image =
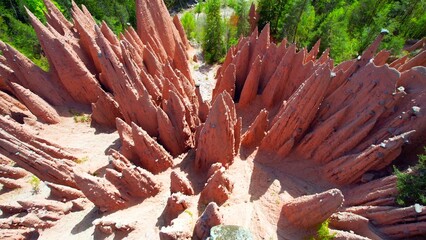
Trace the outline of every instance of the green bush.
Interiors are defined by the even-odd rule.
[[[412,205],[416,203],[426,205],[426,155],[418,155],[419,159],[417,165],[413,169],[412,173],[403,172],[399,171],[395,166],[394,171],[397,177],[397,182],[398,194],[396,199],[396,203],[402,206],[407,206]]]
[[[202,44],[204,55],[206,62],[211,63],[217,62],[225,56],[226,52],[224,37],[224,24],[221,15],[220,11],[221,5],[221,0],[208,0],[205,2],[206,24],[204,31],[204,36]]]
[[[31,26],[27,24],[23,23],[15,18],[12,13],[7,11],[5,8],[0,5],[0,39],[4,42],[9,44],[32,60],[34,63],[46,71],[49,69],[49,65],[47,59],[42,55],[42,51],[35,32]]]
[[[315,236],[314,236],[309,240],[331,240],[335,238],[335,234],[331,234],[328,225],[329,227],[329,220],[327,220],[322,223],[321,224],[318,228]]]
[[[182,16],[180,20],[181,20],[182,25],[185,30],[186,34],[189,39],[194,40],[196,32],[195,33],[196,26],[196,22],[194,13],[191,11],[186,11]]]
[[[34,194],[38,194],[40,191],[40,185],[41,181],[37,176],[33,175],[30,178],[29,182],[32,187],[32,190]]]
[[[245,0],[238,0],[236,7],[237,8],[234,8],[236,16],[238,16],[237,29],[237,34],[236,38],[239,38],[240,35],[247,36],[250,32],[250,25],[248,21],[249,5],[249,1]]]

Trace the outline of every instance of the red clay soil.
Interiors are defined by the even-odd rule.
[[[426,235],[426,207],[398,207],[394,201],[397,195],[396,178],[388,171],[395,159],[404,157],[408,150],[425,145],[426,115],[426,50],[420,43],[413,58],[404,57],[388,63],[389,51],[376,52],[384,35],[380,34],[359,58],[347,61],[335,66],[326,49],[318,58],[320,41],[309,51],[283,41],[279,46],[270,41],[268,24],[259,35],[257,30],[230,49],[216,75],[216,84],[211,102],[203,100],[192,76],[189,53],[191,49],[179,20],[170,16],[161,0],[137,1],[137,30],[130,27],[117,38],[105,23],[98,25],[85,7],[72,4],[73,21],[69,22],[49,0],[45,0],[47,21],[45,26],[28,11],[29,16],[50,65],[49,71],[45,72],[10,46],[0,41],[0,184],[4,185],[0,199],[0,239],[7,239],[204,239],[209,236],[210,228],[219,224],[243,226],[249,230],[255,239],[304,239],[314,235],[318,226],[328,219],[336,239],[403,239]],[[250,17],[253,27],[258,17],[252,6]],[[91,125],[87,124],[87,115],[91,114]]]

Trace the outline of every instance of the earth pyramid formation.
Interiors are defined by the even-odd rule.
[[[85,209],[89,200],[105,215],[128,210],[152,201],[165,209],[151,223],[159,239],[206,238],[210,228],[219,224],[234,224],[247,226],[255,237],[274,236],[280,239],[291,239],[312,235],[320,224],[329,218],[331,230],[341,239],[359,239],[404,238],[426,234],[425,206],[398,207],[395,203],[397,193],[396,176],[381,176],[407,146],[419,147],[425,144],[426,114],[426,52],[424,46],[411,58],[405,57],[389,61],[390,52],[383,50],[375,54],[384,35],[380,34],[361,56],[335,66],[326,49],[318,58],[320,41],[309,51],[283,41],[278,45],[270,41],[268,24],[259,34],[257,30],[230,49],[216,75],[216,84],[211,102],[204,102],[191,75],[188,41],[177,17],[171,18],[163,2],[159,0],[137,0],[137,31],[131,27],[117,37],[105,23],[98,25],[86,8],[72,3],[72,22],[68,21],[51,1],[45,0],[47,24],[43,24],[28,10],[29,17],[49,62],[49,71],[45,72],[12,47],[0,41],[0,133],[1,183],[8,188],[20,188],[17,180],[30,172],[48,184],[52,194],[63,200],[19,201],[14,205],[0,206],[3,213],[0,226],[1,237],[20,236],[27,238],[50,228],[65,215]],[[77,165],[78,158],[64,147],[38,136],[30,123],[36,121],[46,124],[61,124],[61,107],[91,106],[91,119],[99,125],[117,129],[121,142],[119,151],[109,150],[110,164],[101,176],[90,175]],[[146,228],[135,224],[120,224],[100,218],[92,224],[104,234],[123,232],[136,236]],[[250,211],[244,215],[238,215],[242,206]],[[14,161],[18,167],[7,166],[8,161]]]

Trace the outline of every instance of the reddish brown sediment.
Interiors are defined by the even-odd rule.
[[[284,203],[281,214],[292,224],[298,227],[304,228],[308,228],[319,224],[326,220],[341,207],[344,201],[344,197],[340,190],[336,189],[332,189],[318,194],[313,195],[309,195],[296,198]],[[305,216],[309,215],[309,218],[305,217]]]
[[[220,224],[223,223],[223,217],[217,204],[213,202],[210,202],[206,207],[204,211],[196,222],[194,230],[194,235],[199,239],[203,239],[207,238],[210,234],[210,229],[215,226]]]
[[[245,226],[256,238],[265,237],[289,239],[309,238],[319,225],[328,219],[337,239],[355,239],[406,238],[425,235],[425,209],[421,206],[400,207],[395,203],[398,193],[396,176],[389,176],[389,167],[396,164],[408,165],[408,149],[418,149],[425,144],[426,118],[426,76],[424,40],[416,45],[416,55],[399,58],[388,65],[389,52],[385,50],[376,53],[384,34],[379,35],[358,59],[349,60],[335,66],[327,48],[320,56],[320,40],[309,51],[283,40],[279,45],[271,41],[269,24],[259,34],[255,25],[258,17],[253,4],[250,10],[251,35],[240,39],[228,52],[222,65],[217,71],[212,101],[203,101],[200,91],[192,78],[187,50],[192,50],[178,17],[171,18],[161,0],[137,1],[137,29],[127,28],[118,38],[104,22],[98,24],[85,7],[73,4],[71,12],[73,19],[68,21],[51,1],[45,0],[47,25],[43,24],[30,13],[30,18],[50,65],[46,73],[10,46],[0,41],[0,143],[1,164],[15,162],[17,166],[0,165],[1,181],[5,188],[23,187],[19,190],[3,191],[10,196],[29,187],[23,169],[37,176],[51,188],[51,197],[65,203],[44,199],[15,202],[1,203],[0,209],[8,214],[22,213],[17,217],[4,216],[0,222],[0,236],[9,236],[16,228],[16,236],[28,236],[34,227],[47,240],[55,232],[64,232],[64,215],[81,228],[85,221],[78,223],[71,217],[72,211],[88,210],[94,206],[111,214],[110,218],[137,220],[137,224],[100,219],[95,210],[87,216],[97,218],[93,226],[74,235],[83,238],[88,229],[96,230],[94,234],[125,235],[130,238],[171,239],[206,238],[212,226],[220,224]],[[94,125],[79,125],[78,147],[52,136],[66,130],[70,120],[65,111],[75,108],[90,111]],[[96,128],[95,135],[102,139],[104,125],[112,133],[116,128],[118,135],[102,149],[87,149],[84,154],[102,158],[83,163],[77,161],[81,145],[94,143],[86,138],[91,127]]]
[[[102,212],[109,211],[114,211],[125,208],[127,205],[127,201],[122,196],[116,187],[110,182],[106,179],[92,176],[86,173],[75,173],[74,178],[79,188],[87,198],[95,204]]]
[[[9,86],[10,86],[14,93],[14,94],[37,118],[43,122],[50,124],[54,124],[60,122],[60,118],[58,114],[54,108],[53,108],[46,102],[41,98],[29,90],[23,87],[16,83],[11,82]]]
[[[184,176],[183,175],[176,172],[177,171],[172,171],[170,175],[170,181],[171,179],[170,186],[170,192],[173,193],[177,193],[179,192],[185,195],[194,195],[194,191],[190,181]]]
[[[217,205],[221,205],[227,201],[232,193],[234,186],[234,182],[232,182],[226,174],[225,168],[221,168],[216,171],[214,171],[207,181],[207,182],[202,192],[201,190],[199,204],[207,204],[214,201]]]
[[[7,178],[1,177],[0,178],[0,184],[3,185],[4,188],[11,189],[16,189],[21,188],[24,186],[21,183],[14,179]]]
[[[3,164],[0,164],[0,177],[15,179],[19,179],[24,177],[28,175],[28,172],[18,167],[14,167]]]
[[[238,127],[234,103],[233,102],[231,97],[226,91],[218,95],[213,104],[206,121],[200,132],[197,145],[195,164],[196,169],[205,170],[215,163],[221,163],[226,167],[233,163],[234,157],[238,151],[235,147],[241,136],[237,134],[236,128]],[[217,151],[220,147],[221,151]]]
[[[53,196],[62,200],[65,199],[69,201],[69,200],[73,200],[79,198],[85,197],[85,196],[81,191],[77,190],[77,189],[62,185],[52,183],[48,182],[45,182],[45,183],[51,190],[50,194]]]

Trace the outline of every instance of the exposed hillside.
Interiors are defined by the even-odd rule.
[[[422,148],[426,142],[426,49],[424,41],[413,46],[415,53],[393,60],[389,60],[390,52],[377,50],[386,33],[378,32],[375,39],[358,58],[335,65],[327,50],[321,53],[319,40],[309,51],[284,40],[278,45],[271,41],[269,25],[241,39],[227,53],[223,63],[216,71],[211,98],[203,98],[194,73],[194,55],[178,16],[171,18],[162,0],[136,0],[136,29],[130,26],[118,38],[106,23],[98,24],[86,7],[72,4],[72,22],[51,2],[46,0],[47,23],[43,23],[29,10],[28,15],[50,67],[47,73],[10,45],[0,41],[0,182],[3,186],[0,199],[0,239],[200,239],[239,232],[247,239],[303,239],[311,237],[345,239],[404,239],[426,235],[426,208],[420,204],[399,206],[401,183],[389,170],[399,156],[404,162],[405,148]],[[418,168],[405,173],[405,178],[423,176],[424,158]]]

